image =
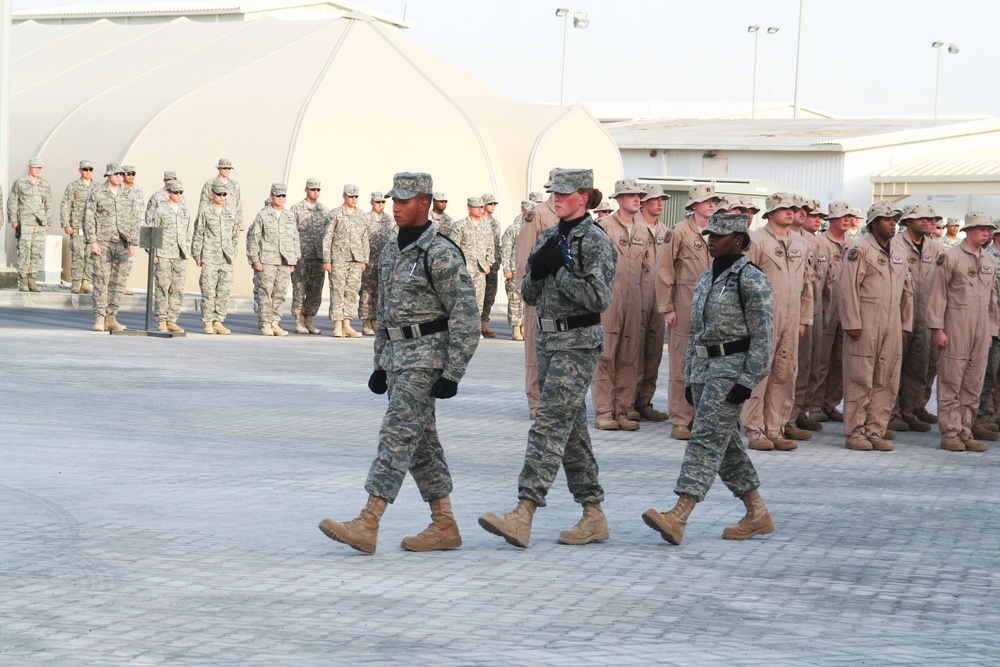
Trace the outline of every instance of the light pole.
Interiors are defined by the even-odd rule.
[[[564,18],[564,31],[560,96],[560,105],[564,105],[566,72],[567,47],[570,13],[570,8],[557,8],[555,14],[558,17]],[[573,27],[579,29],[586,29],[589,25],[590,21],[586,13],[578,12],[572,13],[573,23]]]
[[[748,33],[753,33],[755,41],[754,52],[753,79],[752,104],[751,116],[752,120],[756,118],[756,99],[757,89],[758,67],[760,26],[755,24],[747,27]],[[774,34],[778,32],[779,28],[774,26],[767,28],[767,34]]]
[[[9,95],[10,45],[11,23],[11,0],[0,0],[0,183],[4,188],[9,187],[8,173],[10,144],[9,137]],[[0,266],[6,266],[6,234],[0,233]],[[3,219],[3,215],[0,211],[0,223]]]
[[[938,118],[940,95],[940,82],[941,74],[942,48],[945,43],[941,40],[932,42],[931,47],[937,50],[937,63],[936,74],[935,95],[934,118],[936,121]],[[959,47],[953,43],[948,45],[947,49],[949,53],[954,54],[959,53]]]

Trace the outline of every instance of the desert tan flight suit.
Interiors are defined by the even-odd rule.
[[[912,289],[913,319],[912,332],[903,343],[898,397],[891,416],[908,420],[917,419],[926,406],[929,396],[927,381],[932,349],[931,333],[926,323],[926,311],[930,288],[930,278],[936,266],[937,257],[945,250],[935,239],[925,236],[919,249],[913,242],[908,231],[903,228],[892,240],[893,251],[903,256],[910,274]]]
[[[607,232],[617,252],[611,304],[600,316],[605,338],[604,346],[597,364],[591,390],[596,419],[625,419],[633,407],[639,376],[638,358],[642,347],[641,335],[642,307],[641,284],[649,236],[644,227],[630,219],[627,225],[620,216],[619,210],[597,222]]]
[[[536,205],[534,209],[525,214],[515,245],[514,285],[521,285],[524,276],[529,255],[541,231],[558,223],[559,219],[554,209],[552,195],[546,201]],[[525,303],[523,316],[524,328],[525,370],[525,390],[528,400],[529,408],[533,411],[537,409],[540,399],[535,348],[535,332],[537,325],[536,309]]]
[[[795,388],[794,406],[787,426],[794,426],[797,418],[805,415],[814,385],[811,384],[817,372],[820,339],[822,303],[821,286],[825,278],[825,271],[828,266],[829,261],[819,262],[819,240],[813,233],[797,230],[789,233],[800,234],[807,247],[808,284],[804,289],[811,293],[813,306],[812,317],[813,324],[807,326],[805,335],[798,340],[798,367]]]
[[[689,216],[668,232],[657,273],[656,291],[657,307],[662,316],[671,312],[676,313],[676,325],[669,327],[668,335],[669,374],[668,395],[668,407],[671,423],[675,426],[691,426],[694,418],[694,408],[685,400],[685,358],[690,329],[691,310],[695,284],[700,275],[710,268],[711,262],[707,249],[707,243],[693,217]]]
[[[842,358],[843,336],[839,314],[840,279],[842,270],[843,255],[849,241],[839,242],[827,231],[819,236],[820,246],[820,254],[826,254],[829,263],[825,282],[822,288],[822,324],[820,328],[822,341],[815,395],[808,411],[822,411],[829,414],[838,406],[843,398]]]
[[[640,212],[635,215],[635,224],[646,232],[644,236],[647,245],[643,264],[640,290],[642,298],[639,371],[639,377],[634,404],[637,409],[650,406],[656,390],[659,369],[663,353],[665,324],[663,317],[659,312],[656,297],[656,282],[659,260],[663,255],[668,231],[664,225],[658,221],[652,226],[647,223]]]
[[[978,409],[980,395],[985,377],[985,368],[992,337],[997,335],[1000,324],[997,303],[997,262],[982,248],[976,253],[971,252],[963,242],[944,251],[936,260],[936,267],[931,277],[926,319],[929,329],[943,329],[948,336],[948,346],[940,350],[938,365],[938,383],[937,392],[939,425],[942,437],[958,437],[964,440],[972,438],[971,425]]]
[[[883,437],[898,393],[903,331],[911,332],[913,317],[911,296],[912,290],[905,256],[890,242],[888,252],[881,248],[872,234],[865,234],[851,244],[844,259],[840,283],[840,322],[845,333],[843,343],[844,429],[846,438],[874,436]],[[862,332],[857,340],[846,334],[847,330],[858,330]]]
[[[809,271],[807,246],[802,236],[790,230],[786,238],[778,239],[769,225],[751,233],[751,244],[746,254],[767,276],[772,285],[775,315],[774,324],[773,359],[771,373],[753,389],[751,396],[744,404],[740,419],[749,440],[768,439],[784,439],[784,428],[794,408],[800,325],[811,325],[813,312],[812,293],[808,286]]]

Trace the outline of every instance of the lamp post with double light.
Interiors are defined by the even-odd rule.
[[[570,8],[557,8],[555,13],[556,17],[564,18],[564,33],[562,59],[562,70],[560,92],[560,105],[564,105],[565,91],[568,34],[571,12]],[[586,29],[589,25],[590,21],[586,13],[578,12],[572,13],[573,27],[577,29]]]

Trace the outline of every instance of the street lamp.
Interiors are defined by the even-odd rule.
[[[937,120],[938,118],[940,95],[941,62],[942,48],[945,43],[939,40],[931,43],[932,48],[937,49],[937,68],[936,73],[935,96],[934,119]],[[949,53],[954,54],[959,53],[959,47],[953,43],[948,45],[947,49]]]
[[[570,8],[557,8],[554,14],[558,17],[564,18],[564,33],[562,63],[562,69],[560,93],[560,105],[564,104],[565,83],[566,75],[567,43],[569,26],[570,12]],[[586,13],[578,12],[572,13],[573,23],[573,27],[577,29],[586,29],[589,25],[590,21]]]
[[[754,34],[755,42],[754,54],[753,77],[752,105],[751,118],[756,119],[756,100],[757,88],[758,68],[759,46],[760,26],[755,24],[747,27],[747,32]],[[774,34],[778,32],[780,28],[771,26],[767,28],[767,34]]]

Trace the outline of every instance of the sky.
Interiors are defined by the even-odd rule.
[[[559,0],[365,0],[357,5],[405,18],[415,26],[403,33],[409,40],[518,101],[549,103],[559,102],[564,22],[554,14],[558,6],[587,14],[591,22],[587,30],[569,29],[567,49],[566,102],[751,102],[755,37],[746,30],[752,24],[761,25],[757,107],[793,102],[800,0],[574,0],[567,4]],[[993,85],[1000,55],[994,29],[1000,22],[1000,0],[804,0],[801,105],[838,116],[930,116],[934,112],[938,51],[930,46],[937,39],[946,42],[941,59],[940,115],[1000,115],[1000,86]],[[114,0],[13,0],[13,11],[56,6],[137,3]],[[948,43],[959,46],[959,54],[946,53]],[[777,34],[765,34],[768,26],[779,27]]]

